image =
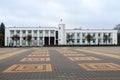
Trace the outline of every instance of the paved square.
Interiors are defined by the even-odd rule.
[[[120,80],[120,57],[119,59],[120,53],[120,47],[104,47],[100,46],[102,47],[34,47],[24,48],[26,47],[20,48],[22,47],[17,48],[0,48],[0,76],[0,80]],[[2,59],[4,55],[5,56],[7,55],[11,55],[13,56],[4,57],[6,58]],[[2,52],[1,50],[5,49]],[[15,53],[14,55],[12,54]]]
[[[6,73],[11,72],[51,72],[52,70],[51,64],[16,64],[10,67],[4,71],[2,72],[8,72]]]
[[[80,64],[78,65],[88,71],[120,71],[120,65],[113,63],[86,63],[82,64]]]
[[[93,57],[68,57],[70,60],[75,61],[80,61],[93,60],[100,60],[100,59]]]
[[[50,58],[22,58],[24,59],[20,60],[21,62],[25,62],[34,61],[50,61]]]

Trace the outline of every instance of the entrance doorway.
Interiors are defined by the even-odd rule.
[[[44,37],[44,41],[45,39],[44,44],[46,46],[50,45],[49,44],[49,37]]]
[[[50,45],[52,45],[53,47],[54,43],[54,37],[50,37]]]

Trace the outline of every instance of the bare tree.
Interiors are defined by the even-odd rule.
[[[73,37],[74,35],[67,34],[67,41],[70,45],[71,40],[73,42],[74,41]]]
[[[86,37],[87,41],[89,44],[90,46],[90,42],[93,40],[93,37],[89,32]]]
[[[120,45],[120,33],[118,33],[118,45]]]
[[[70,34],[67,34],[67,43],[71,42],[70,41],[70,37],[71,38]]]
[[[0,35],[1,37],[0,46],[4,46],[4,43],[5,39],[4,41],[5,33],[5,26],[3,22],[0,24]]]
[[[110,38],[110,36],[105,34],[104,34],[103,38],[106,44],[107,44],[107,43]]]
[[[17,41],[21,38],[17,35],[13,35],[12,38],[13,41],[16,41],[16,47],[17,45]]]
[[[26,38],[29,46],[30,46],[32,39],[32,35],[27,35]]]
[[[0,33],[0,45],[1,47],[4,39],[4,35]]]

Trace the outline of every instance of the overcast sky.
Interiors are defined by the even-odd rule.
[[[115,25],[120,23],[120,0],[0,0],[0,22],[4,22],[4,24],[8,27],[16,26],[19,27],[27,27],[32,26],[36,27],[41,26],[50,26],[57,27],[57,26],[61,18],[63,21],[63,23],[65,23],[67,28],[78,28],[80,27],[84,29],[90,28],[88,29],[112,29]]]

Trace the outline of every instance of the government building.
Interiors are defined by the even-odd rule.
[[[63,45],[117,45],[117,30],[107,29],[67,29],[65,28],[65,24],[61,23],[57,26],[59,27],[6,27],[5,30],[5,46],[46,46]],[[29,38],[27,37],[29,34]],[[17,35],[17,37],[14,36]]]

